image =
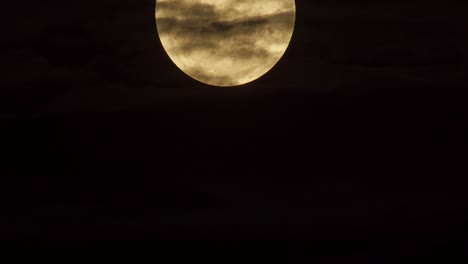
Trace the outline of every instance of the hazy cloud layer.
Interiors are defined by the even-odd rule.
[[[432,1],[391,1],[365,2],[296,0],[297,8],[294,42],[288,49],[288,54],[280,68],[263,80],[239,89],[211,89],[183,77],[183,73],[175,69],[164,50],[160,48],[154,20],[155,1],[87,0],[67,2],[54,0],[36,2],[17,0],[5,6],[6,29],[2,37],[0,54],[3,60],[2,78],[0,78],[0,118],[6,114],[16,116],[20,113],[60,113],[72,111],[106,111],[131,108],[143,105],[170,105],[192,98],[217,101],[220,95],[246,95],[254,97],[267,95],[284,96],[295,94],[307,96],[319,93],[351,93],[393,91],[402,91],[438,89],[444,93],[449,90],[466,90],[468,79],[468,32],[466,11],[468,7],[466,2],[446,4]],[[228,22],[237,20],[238,11],[231,11],[232,17],[212,27],[225,28],[231,34],[238,29],[228,27]],[[198,46],[218,47],[219,43],[199,39]],[[218,7],[201,9],[204,17],[217,11]],[[262,18],[250,16],[251,22],[260,23]],[[191,49],[197,45],[186,43],[181,49]],[[262,12],[261,16],[271,17],[271,12]],[[191,9],[190,15],[193,21],[196,13]],[[256,5],[267,1],[249,1]],[[166,1],[158,1],[158,7]],[[168,15],[165,19],[176,19]],[[177,1],[189,4],[187,0]]]
[[[169,0],[158,0],[156,14],[158,30],[162,42],[171,59],[184,71],[194,78],[210,84],[225,86],[237,85],[251,81],[261,76],[274,66],[286,50],[292,35],[295,19],[295,7],[294,0],[268,0],[256,2],[241,0],[210,1],[194,0],[187,1]]]

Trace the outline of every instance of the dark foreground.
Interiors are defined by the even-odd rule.
[[[9,246],[22,248],[67,249],[97,249],[110,248],[113,252],[136,251],[155,260],[170,256],[169,264],[184,261],[213,261],[217,263],[261,262],[304,263],[398,263],[405,260],[420,263],[430,260],[452,263],[456,260],[466,260],[468,206],[466,152],[467,148],[464,93],[454,88],[444,92],[432,90],[361,95],[272,98],[209,98],[202,102],[188,102],[169,108],[152,106],[145,109],[108,113],[87,113],[6,120],[2,122],[2,181],[0,195],[3,205],[0,232]]]

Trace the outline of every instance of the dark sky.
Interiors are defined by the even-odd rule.
[[[94,0],[67,1],[47,0],[33,2],[18,0],[7,5],[1,41],[0,116],[2,136],[0,151],[3,160],[0,196],[6,217],[0,218],[0,232],[10,245],[22,247],[75,248],[110,245],[118,249],[133,247],[146,252],[145,248],[163,248],[158,253],[192,249],[197,258],[204,259],[216,250],[227,263],[228,256],[256,253],[261,263],[282,257],[293,263],[307,259],[316,263],[394,263],[403,259],[447,261],[448,256],[463,257],[467,243],[468,199],[466,192],[466,103],[468,83],[468,4],[452,1],[325,1],[297,0],[296,30],[286,54],[273,70],[258,80],[238,88],[216,88],[199,83],[184,74],[170,60],[161,46],[156,32],[154,1]]]
[[[297,25],[293,40],[284,58],[267,76],[253,83],[237,89],[223,90],[207,87],[192,80],[179,71],[170,61],[162,48],[156,33],[154,17],[154,1],[84,1],[69,3],[54,1],[28,3],[24,1],[17,1],[8,8],[8,13],[4,18],[8,25],[2,39],[5,76],[2,80],[2,113],[25,112],[99,111],[165,102],[176,97],[244,94],[282,96],[292,94],[302,94],[373,91],[402,86],[464,86],[467,81],[466,67],[467,49],[466,4],[421,2],[365,1],[349,3],[345,1],[297,1]]]

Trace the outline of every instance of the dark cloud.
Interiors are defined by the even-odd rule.
[[[206,17],[200,18],[178,18],[177,16],[171,17],[165,17],[157,18],[157,23],[160,34],[177,34],[182,37],[186,36],[203,38],[208,35],[211,37],[218,35],[229,34],[229,36],[233,36],[241,34],[246,35],[254,33],[266,28],[268,30],[278,30],[284,27],[289,27],[294,20],[294,16],[293,11],[288,11],[264,16],[247,18],[228,21],[218,18],[221,16],[216,16],[216,19],[211,19]]]
[[[189,69],[187,73],[192,77],[196,77],[196,79],[202,81],[211,80],[211,82],[216,83],[221,83],[229,85],[237,85],[236,81],[232,79],[232,76],[226,75],[218,75],[214,76],[206,74],[204,71],[197,69],[193,68],[195,69]]]
[[[15,112],[21,109],[62,111],[72,106],[77,109],[85,105],[92,105],[99,109],[106,109],[110,99],[115,106],[119,100],[124,106],[129,98],[138,102],[139,93],[145,93],[144,101],[164,101],[162,94],[175,96],[208,92],[176,69],[160,45],[155,28],[154,13],[155,1],[128,2],[104,0],[99,2],[88,0],[69,2],[54,1],[34,2],[20,0],[9,4],[3,17],[5,28],[1,40],[2,73],[0,94],[1,110]],[[293,41],[283,61],[275,68],[276,72],[255,85],[260,90],[273,93],[292,92],[306,93],[319,91],[354,90],[357,85],[362,90],[379,89],[382,79],[394,84],[435,83],[444,87],[453,84],[464,86],[467,81],[467,42],[466,3],[457,2],[449,4],[393,1],[353,3],[343,1],[323,2],[296,0],[298,13]],[[185,52],[192,50],[213,49],[222,44],[204,39],[203,34],[223,31],[231,36],[248,31],[254,34],[269,34],[267,24],[275,24],[275,28],[283,26],[288,15],[283,13],[273,14],[266,18],[254,17],[245,22],[220,19],[214,8],[206,5],[195,8],[190,13],[199,20],[160,18],[157,25],[180,31],[182,35],[192,34],[197,43],[183,43],[180,47]],[[254,52],[244,48],[249,46],[248,39],[239,40],[239,45],[229,51],[239,57],[264,56],[270,51],[260,49]],[[183,27],[176,24],[184,22]]]
[[[186,18],[199,19],[210,19],[219,18],[220,14],[216,12],[216,8],[212,5],[200,3],[196,3],[184,1],[160,1],[156,3],[156,8],[163,12],[168,16],[175,16],[181,13],[186,14]]]

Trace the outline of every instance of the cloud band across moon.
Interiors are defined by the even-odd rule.
[[[180,69],[195,79],[205,83],[217,86],[235,86],[250,82],[265,74],[277,63],[286,50],[292,36],[295,20],[295,7],[294,0],[264,0],[260,1],[232,0],[158,0],[156,6],[156,20],[158,32],[162,43],[169,56]]]

